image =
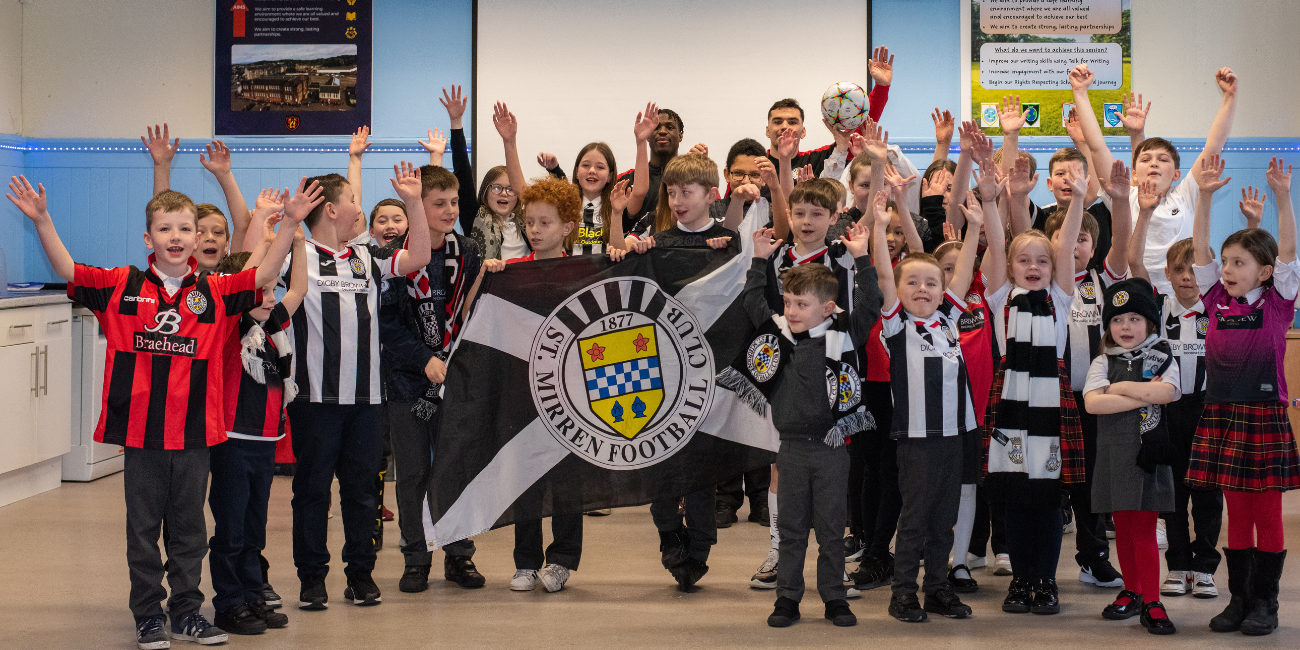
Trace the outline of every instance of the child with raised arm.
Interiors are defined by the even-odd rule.
[[[842,540],[846,511],[846,484],[849,460],[843,441],[870,425],[861,403],[857,352],[879,314],[880,299],[867,250],[867,231],[858,223],[844,238],[856,267],[855,310],[851,316],[835,307],[838,283],[831,269],[819,264],[799,265],[783,274],[783,315],[775,314],[764,297],[770,256],[782,242],[772,239],[774,232],[765,228],[754,233],[754,255],[743,294],[743,303],[756,332],[748,349],[779,349],[780,355],[769,355],[773,363],[759,373],[747,354],[722,373],[720,381],[729,381],[741,388],[760,392],[765,403],[770,404],[773,421],[782,441],[776,465],[781,476],[777,501],[781,504],[780,537],[776,603],[767,625],[786,628],[800,618],[799,605],[804,593],[803,569],[810,527],[816,531],[819,547],[817,569],[818,591],[825,605],[825,617],[838,626],[855,626],[856,618],[848,607],[844,582],[844,548]],[[832,400],[825,401],[829,387]]]
[[[967,233],[950,286],[938,261],[926,253],[913,253],[894,266],[882,255],[875,259],[878,283],[885,304],[882,333],[890,360],[891,388],[894,405],[889,436],[895,441],[901,504],[889,614],[902,622],[926,621],[928,611],[950,618],[965,618],[971,614],[970,607],[962,603],[947,580],[946,561],[951,547],[961,493],[961,473],[951,469],[963,465],[962,435],[977,429],[968,376],[960,345],[958,322],[972,277],[982,220],[981,212],[967,212]],[[878,193],[875,202],[876,217],[872,240],[877,251],[886,248],[886,196]],[[926,564],[924,609],[916,596],[919,566],[923,558]]]
[[[1222,523],[1223,495],[1220,489],[1190,490],[1185,482],[1193,439],[1204,407],[1206,385],[1205,338],[1209,328],[1209,319],[1193,269],[1194,246],[1191,237],[1179,241],[1169,248],[1164,275],[1173,288],[1173,294],[1157,294],[1157,300],[1162,304],[1159,332],[1168,341],[1179,368],[1180,397],[1164,409],[1170,437],[1176,453],[1171,464],[1174,484],[1174,509],[1164,514],[1168,546],[1165,555],[1168,573],[1160,589],[1161,595],[1178,596],[1189,593],[1198,598],[1212,598],[1218,595],[1214,574],[1221,559],[1217,544]],[[1138,278],[1150,280],[1143,262],[1148,227],[1155,208],[1160,202],[1154,181],[1144,180],[1138,184],[1139,215],[1136,219],[1129,252],[1131,272]],[[1198,202],[1197,210],[1210,210],[1210,202]],[[1189,522],[1195,531],[1195,542],[1189,533]]]
[[[1083,215],[1082,202],[1071,202],[1059,236],[1053,240],[1033,229],[1014,237],[1005,255],[1001,246],[989,245],[982,268],[992,292],[987,297],[994,321],[994,334],[1003,353],[990,395],[986,426],[985,488],[992,506],[1005,508],[1006,539],[1014,576],[1002,606],[1004,612],[1054,614],[1060,611],[1056,574],[1061,546],[1063,521],[1060,500],[1063,487],[1084,480],[1083,440],[1073,395],[1064,361],[1069,333],[1069,307],[1075,291],[1074,252]],[[1073,192],[1083,193],[1088,179],[1069,177]]]
[[[1191,489],[1222,488],[1228,512],[1228,544],[1225,550],[1231,603],[1209,623],[1212,630],[1222,632],[1240,630],[1247,635],[1268,635],[1278,626],[1278,587],[1286,554],[1281,514],[1281,492],[1300,487],[1300,460],[1287,412],[1288,396],[1284,366],[1285,336],[1294,318],[1294,306],[1300,282],[1300,264],[1296,260],[1296,227],[1290,192],[1292,167],[1273,157],[1266,175],[1279,209],[1278,238],[1260,229],[1241,230],[1226,237],[1217,263],[1209,244],[1210,228],[1209,210],[1197,211],[1193,235],[1196,278],[1210,319],[1205,341],[1207,385],[1204,410],[1194,438],[1186,482]],[[1231,179],[1219,179],[1225,165],[1213,153],[1198,164],[1195,181],[1201,192],[1198,202],[1208,204],[1214,192]]]
[[[262,266],[229,277],[198,273],[194,253],[197,226],[193,201],[168,189],[154,196],[145,208],[145,245],[152,250],[147,271],[132,266],[104,269],[74,263],[54,227],[43,186],[35,190],[24,177],[11,178],[8,197],[31,221],[56,274],[68,281],[68,296],[94,312],[108,341],[104,382],[104,402],[94,440],[124,447],[128,564],[131,576],[130,606],[135,620],[138,646],[144,650],[170,647],[161,601],[168,596],[162,582],[165,573],[172,591],[168,607],[171,637],[206,644],[225,642],[228,635],[208,622],[198,610],[204,599],[199,587],[207,537],[203,505],[209,470],[209,448],[226,440],[222,381],[223,346],[237,326],[240,314],[255,307],[262,297],[260,288],[273,280],[293,241],[293,231],[317,199],[314,187],[304,192],[305,180],[290,203],[286,227],[281,229]],[[169,526],[168,561],[165,567],[156,545],[165,515]],[[164,378],[147,369],[164,369]]]
[[[1171,142],[1162,138],[1148,138],[1133,147],[1132,162],[1134,176],[1138,181],[1149,180],[1156,182],[1156,193],[1162,197],[1151,219],[1144,263],[1156,289],[1168,295],[1172,289],[1160,272],[1164,268],[1167,250],[1177,241],[1187,237],[1193,228],[1193,219],[1199,194],[1194,178],[1187,178],[1176,186],[1172,184],[1181,178],[1179,153]],[[1096,118],[1088,98],[1088,89],[1095,77],[1084,63],[1071,70],[1069,77],[1076,106],[1089,108],[1080,114],[1091,162],[1101,174],[1109,167],[1114,157],[1096,125]],[[1227,67],[1216,70],[1215,77],[1222,99],[1203,148],[1191,169],[1199,169],[1201,160],[1220,153],[1229,135],[1235,111],[1237,94],[1237,76]],[[1130,214],[1137,212],[1137,189],[1130,188]],[[1142,110],[1142,119],[1144,124],[1146,112]]]
[[[407,207],[410,224],[406,249],[383,248],[370,244],[351,243],[364,232],[365,221],[346,178],[336,173],[318,177],[324,200],[311,211],[305,222],[312,236],[306,246],[308,292],[303,306],[292,318],[295,349],[294,380],[301,390],[288,409],[294,432],[293,445],[297,463],[293,484],[294,558],[301,584],[299,607],[306,610],[324,610],[329,602],[325,582],[330,557],[326,535],[331,486],[336,474],[340,483],[339,501],[345,540],[343,555],[347,580],[344,598],[358,605],[379,604],[382,595],[371,577],[376,552],[372,541],[378,504],[376,484],[382,456],[380,352],[378,317],[380,282],[399,278],[423,270],[431,258],[430,229],[426,221],[421,170],[405,162],[394,168],[393,186]],[[455,222],[455,213],[440,218],[447,229]]]
[[[282,628],[288,624],[287,616],[272,609],[266,602],[260,557],[265,546],[267,511],[275,465],[276,442],[286,435],[288,427],[285,406],[297,393],[290,376],[293,348],[286,331],[307,290],[304,236],[300,229],[295,234],[290,287],[278,303],[275,294],[275,279],[262,288],[262,302],[241,317],[226,344],[223,358],[227,441],[212,448],[209,503],[215,525],[208,555],[214,590],[215,625],[227,632],[237,634],[258,634],[269,628]],[[263,233],[262,242],[251,252],[236,253],[223,259],[217,272],[231,275],[258,265],[276,236],[274,226],[282,217],[276,212],[259,214]],[[284,207],[281,202],[270,209]]]

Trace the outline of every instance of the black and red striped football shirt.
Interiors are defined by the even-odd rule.
[[[190,272],[183,278],[179,291],[169,297],[153,268],[154,258],[151,254],[149,270],[143,271],[133,266],[108,269],[77,264],[73,282],[68,283],[68,296],[94,312],[107,339],[103,406],[94,439],[99,442],[146,449],[194,449],[218,444],[226,440],[222,380],[223,350],[242,313],[258,305],[262,292],[255,282],[256,269],[225,276],[197,274],[197,260],[189,259]]]
[[[283,304],[276,304],[266,322],[259,324],[247,313],[241,318],[237,329],[231,333],[226,345],[224,363],[224,389],[227,436],[235,438],[274,441],[283,437],[289,429],[284,400],[284,380],[290,376],[291,365],[288,357],[281,358],[281,352],[271,337],[275,333],[291,328],[290,316]],[[261,349],[256,352],[263,377],[261,383],[245,370],[242,355],[243,339],[254,325],[260,325],[266,335]]]

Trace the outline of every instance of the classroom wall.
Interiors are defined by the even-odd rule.
[[[0,68],[0,133],[9,134],[20,134],[22,130],[22,81],[23,11],[24,4],[12,0],[0,2],[0,61],[5,62]]]
[[[541,172],[530,159],[546,145],[569,167],[579,145],[597,137],[617,146],[620,167],[632,166],[630,123],[652,87],[663,88],[660,104],[681,108],[687,125],[686,146],[704,139],[718,159],[739,135],[760,136],[766,107],[773,98],[793,95],[812,108],[826,85],[838,79],[865,79],[864,4],[842,0],[796,6],[765,0],[707,3],[666,0],[654,3],[606,2],[584,22],[572,10],[597,5],[593,0],[566,0],[543,11],[516,0],[480,0],[481,38],[536,38],[480,49],[479,82],[498,84],[468,115],[490,116],[490,100],[506,97],[524,122],[521,151],[529,174]],[[173,188],[223,206],[219,189],[197,162],[200,145],[211,136],[212,4],[195,0],[174,0],[161,15],[157,4],[136,0],[90,3],[67,0],[0,1],[0,56],[22,64],[0,66],[0,124],[21,135],[0,137],[0,178],[23,172],[49,189],[52,211],[76,258],[102,266],[144,262],[142,210],[150,190],[150,163],[138,140],[145,124],[167,119],[181,136],[183,149],[174,165]],[[1221,239],[1243,223],[1236,207],[1242,185],[1264,186],[1263,171],[1271,155],[1295,157],[1300,148],[1299,88],[1290,69],[1300,42],[1279,32],[1300,23],[1300,3],[1282,0],[1235,3],[1230,13],[1208,0],[1134,0],[1136,86],[1155,102],[1149,133],[1174,136],[1189,169],[1219,99],[1210,76],[1221,60],[1242,73],[1242,101],[1226,155],[1233,182],[1216,196],[1214,238]],[[393,194],[387,180],[397,160],[425,160],[415,141],[430,127],[445,128],[446,115],[436,100],[443,85],[470,80],[468,23],[472,4],[464,0],[384,0],[375,8],[375,144],[363,170],[366,206]],[[933,128],[927,113],[935,106],[957,108],[959,0],[875,0],[874,39],[896,53],[896,77],[884,119],[893,139],[923,169],[933,151]],[[294,185],[300,175],[343,170],[346,141],[336,138],[231,138],[238,181],[250,200],[261,187]],[[6,249],[10,280],[54,280],[30,225],[8,201],[0,201],[0,245]],[[595,97],[522,112],[529,84],[548,87],[546,98]],[[1043,163],[1063,141],[1025,138],[1021,143]],[[487,119],[479,169],[485,169],[501,146]],[[798,64],[774,82],[763,79],[763,64]],[[814,122],[805,146],[830,143],[829,135]],[[772,57],[777,37],[795,42],[791,56]],[[597,20],[611,15],[624,21],[606,37]],[[1264,225],[1274,230],[1276,209],[1269,199]],[[741,114],[737,103],[754,95],[757,107]],[[608,113],[609,126],[596,128],[591,118]],[[17,94],[23,99],[16,110],[4,110]],[[1127,151],[1127,141],[1113,141],[1117,154]],[[1033,200],[1051,201],[1041,185]],[[13,69],[21,69],[21,91],[14,84]],[[589,27],[580,38],[570,24]]]

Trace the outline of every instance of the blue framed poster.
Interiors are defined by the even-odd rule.
[[[346,135],[371,122],[372,76],[372,0],[220,0],[216,3],[215,130],[216,135]]]

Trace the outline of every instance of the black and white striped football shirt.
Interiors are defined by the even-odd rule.
[[[1168,340],[1179,367],[1181,378],[1180,386],[1182,395],[1188,395],[1206,390],[1205,340],[1209,325],[1209,318],[1202,302],[1198,300],[1192,307],[1184,308],[1175,296],[1163,295],[1162,319],[1163,323],[1163,336]]]
[[[851,313],[854,307],[852,300],[855,285],[854,278],[856,266],[853,258],[841,241],[837,239],[811,253],[801,256],[796,253],[794,244],[785,243],[774,254],[770,265],[773,275],[769,276],[767,297],[773,310],[779,313],[783,311],[781,273],[800,265],[810,263],[825,265],[833,272],[838,282],[838,290],[835,301],[837,307]]]
[[[882,335],[890,360],[890,378],[894,407],[890,433],[892,439],[954,436],[975,429],[978,425],[975,417],[968,373],[960,345],[958,322],[965,302],[949,290],[936,312],[926,319],[917,318],[904,311],[901,302],[882,312]]]
[[[398,277],[398,265],[404,251],[364,244],[352,244],[340,251],[336,251],[310,238],[306,246],[308,277],[308,290],[301,306],[292,317],[292,336],[295,350],[293,375],[300,391],[296,400],[339,405],[382,403],[378,314],[380,281]],[[287,272],[291,261],[286,260],[283,282],[288,285]]]
[[[582,217],[577,226],[577,234],[570,252],[571,256],[590,255],[604,255],[603,219],[601,213],[602,200],[600,196],[595,198],[583,200]]]

